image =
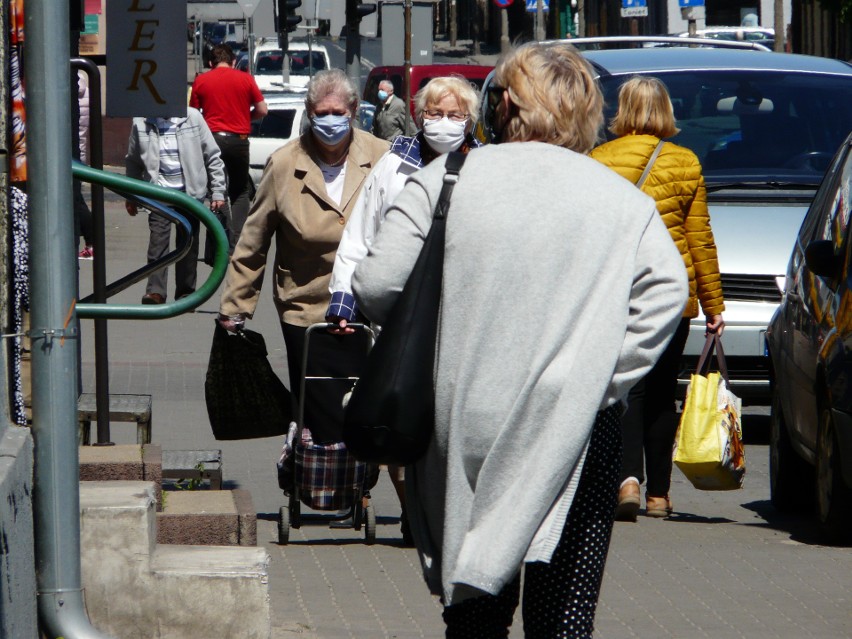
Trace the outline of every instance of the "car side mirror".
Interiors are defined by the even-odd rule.
[[[817,240],[808,244],[805,250],[805,260],[808,267],[815,275],[826,278],[832,278],[836,277],[838,269],[838,260],[835,252],[834,243],[830,240]]]

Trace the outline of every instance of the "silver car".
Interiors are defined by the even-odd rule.
[[[605,99],[607,122],[615,114],[619,85],[637,73],[661,78],[670,92],[680,133],[670,140],[694,150],[704,169],[713,232],[716,240],[726,306],[724,344],[733,390],[746,401],[769,403],[769,361],[766,343],[766,328],[782,297],[789,251],[807,209],[834,154],[852,127],[852,66],[839,60],[769,52],[757,45],[751,50],[740,48],[710,48],[705,47],[690,47],[669,42],[667,47],[583,51],[597,71]],[[704,344],[704,320],[696,317],[686,347],[681,378],[685,386]],[[593,46],[600,47],[602,39],[593,39]],[[583,45],[584,39],[565,41]]]

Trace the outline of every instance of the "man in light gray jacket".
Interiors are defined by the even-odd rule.
[[[199,110],[189,107],[186,117],[160,118],[134,118],[125,163],[127,176],[164,187],[179,190],[201,201],[210,195],[210,209],[217,210],[224,205],[225,181],[224,166],[219,148]],[[175,299],[179,299],[194,292],[197,276],[199,221],[191,217],[193,238],[189,252],[176,263]],[[151,213],[149,217],[150,236],[147,257],[149,263],[167,254],[170,242],[171,223],[160,215]],[[167,271],[163,268],[149,276],[145,294],[142,299],[142,304],[164,304],[167,297]],[[137,205],[128,201],[125,208],[132,217],[137,214]],[[182,242],[185,231],[178,226],[178,242]]]

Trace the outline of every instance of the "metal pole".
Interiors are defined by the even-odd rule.
[[[360,51],[360,17],[357,11],[357,0],[346,0],[345,10],[346,26],[346,69],[347,75],[356,87],[360,90],[361,84],[360,76],[361,74]]]
[[[507,54],[510,48],[508,20],[508,16],[507,9],[504,8],[500,10],[501,18],[501,29],[500,46],[501,54]]]
[[[536,7],[536,15],[535,24],[536,40],[541,41],[545,39],[544,20],[544,4],[543,0],[537,0]]]
[[[456,46],[458,33],[457,14],[457,4],[456,0],[450,0],[449,4],[450,8],[449,24],[450,28],[450,44],[453,48]]]
[[[576,13],[577,11],[577,33],[578,37],[586,37],[586,24],[585,7],[584,0],[577,0]]]
[[[38,257],[30,262],[32,354],[33,438],[35,443],[34,506],[38,604],[42,632],[49,637],[79,638],[106,638],[90,625],[83,606],[80,555],[79,463],[77,441],[77,356],[75,328],[76,252],[66,205],[72,201],[72,180],[70,163],[71,125],[67,99],[70,95],[69,52],[69,3],[46,0],[31,0],[27,3],[26,26],[26,83],[28,94],[27,160],[30,167],[29,194],[30,254]]]
[[[410,106],[411,100],[411,39],[412,35],[411,22],[412,0],[404,0],[404,75],[403,79],[405,100],[405,131],[410,130],[411,114]]]
[[[103,318],[95,318],[94,326],[96,388],[97,445],[115,445],[111,441],[109,414],[109,369],[107,320]],[[103,185],[92,183],[91,188],[92,204],[93,246],[94,250],[93,267],[93,302],[102,303],[107,301],[106,270],[105,258],[106,250],[104,200]],[[73,67],[85,69],[89,81],[91,167],[99,170],[103,170],[103,147],[100,73],[96,64],[90,60],[79,58],[72,60]]]
[[[786,27],[784,21],[784,4],[783,0],[774,0],[774,24],[775,36],[774,51],[779,52],[785,52]]]
[[[248,66],[250,74],[254,75],[255,71],[255,62],[254,64],[255,50],[256,46],[253,25],[253,18],[248,16],[247,22],[249,34],[248,35],[248,58],[249,64]]]

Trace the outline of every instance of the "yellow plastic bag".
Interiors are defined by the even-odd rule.
[[[745,457],[742,443],[741,412],[741,400],[728,389],[725,379],[727,375],[721,344],[715,336],[711,335],[699,364],[698,371],[692,375],[674,445],[674,462],[695,487],[702,490],[730,490],[742,488],[745,471]],[[716,342],[718,359],[723,372],[700,373],[712,348],[711,340]]]

